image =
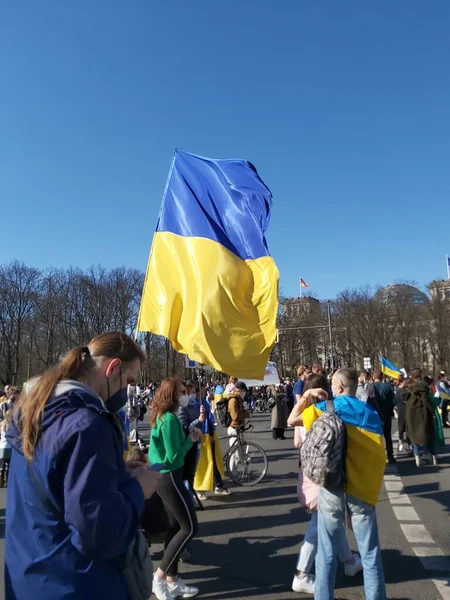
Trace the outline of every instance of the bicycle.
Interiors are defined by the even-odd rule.
[[[251,423],[246,426],[238,430],[236,435],[228,436],[222,436],[220,439],[236,438],[234,443],[227,451],[224,456],[224,461],[227,473],[231,480],[237,484],[243,486],[253,486],[259,483],[265,477],[268,467],[268,459],[266,454],[262,447],[254,442],[243,440],[243,433],[253,428]]]
[[[271,410],[270,402],[268,398],[266,397],[261,397],[260,399],[259,397],[255,404],[255,410],[260,413],[270,412]]]

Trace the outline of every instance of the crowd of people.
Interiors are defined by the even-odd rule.
[[[153,592],[159,600],[195,597],[200,589],[187,584],[179,575],[180,562],[190,560],[189,544],[199,530],[196,510],[210,493],[225,496],[231,494],[224,481],[223,459],[216,429],[219,423],[227,430],[231,446],[262,394],[269,403],[273,440],[284,440],[287,427],[295,427],[294,442],[299,451],[297,493],[300,504],[310,515],[310,523],[299,550],[292,590],[323,600],[333,599],[338,559],[344,565],[345,575],[352,577],[363,570],[366,600],[385,600],[386,592],[375,508],[380,493],[386,462],[396,461],[391,432],[393,416],[398,418],[399,439],[397,453],[412,453],[418,465],[437,462],[437,452],[443,444],[443,427],[448,427],[449,382],[443,372],[436,380],[422,375],[421,369],[412,369],[407,376],[391,382],[381,373],[358,373],[344,368],[326,375],[321,364],[299,367],[297,382],[288,378],[278,385],[249,389],[235,377],[211,384],[169,378],[147,387],[137,383],[144,356],[139,346],[130,337],[118,332],[97,336],[87,346],[74,348],[58,364],[25,384],[22,391],[9,385],[0,401],[0,483],[8,487],[6,523],[5,572],[6,600],[28,600],[30,588],[39,599],[107,597],[112,600],[145,600]],[[157,570],[153,569],[148,547],[157,533],[162,534],[165,549]],[[151,408],[149,448],[139,444],[138,424]],[[345,529],[354,531],[359,553],[351,552]]]

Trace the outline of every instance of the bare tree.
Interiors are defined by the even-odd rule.
[[[22,263],[14,262],[8,265],[0,267],[0,334],[1,344],[0,348],[3,366],[1,378],[4,383],[9,382],[16,383],[20,375],[20,371],[25,357],[30,348],[32,339],[31,333],[39,287],[40,274],[38,270],[28,267]]]

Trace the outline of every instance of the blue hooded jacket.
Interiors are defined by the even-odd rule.
[[[100,397],[88,386],[74,381],[64,381],[57,385],[53,398],[46,405],[41,421],[41,433],[33,461],[29,464],[23,455],[19,432],[12,423],[7,435],[13,449],[7,493],[5,555],[5,600],[28,600],[31,596],[40,600],[86,600],[104,598],[111,600],[130,600],[120,569],[119,558],[128,548],[139,526],[140,516],[144,507],[144,497],[140,484],[127,474],[123,456],[123,443],[117,417],[109,413]]]

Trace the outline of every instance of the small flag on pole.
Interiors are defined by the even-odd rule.
[[[302,279],[300,279],[300,286],[303,288],[309,288],[309,285]]]
[[[450,279],[450,258],[447,254],[446,258],[447,274],[448,279]]]
[[[403,375],[402,371],[398,368],[386,358],[380,355],[380,360],[381,370],[385,376],[396,379],[401,375]]]

